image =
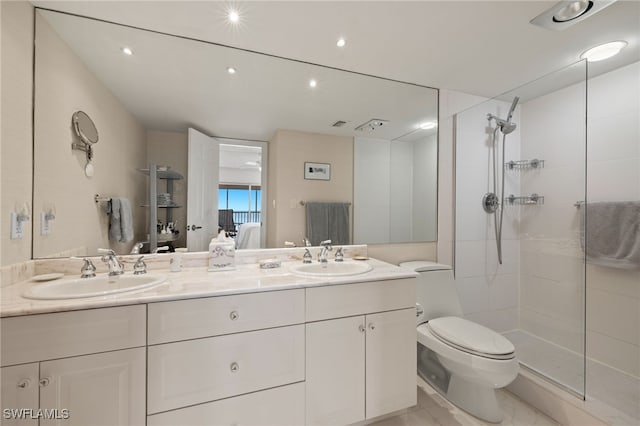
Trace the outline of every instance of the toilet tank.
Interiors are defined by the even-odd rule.
[[[420,324],[435,318],[449,316],[457,316],[461,317],[463,314],[458,295],[451,266],[427,261],[402,262],[400,266],[414,271],[418,273],[416,294],[417,292],[417,306],[418,312],[417,323]],[[420,314],[421,308],[423,312]]]

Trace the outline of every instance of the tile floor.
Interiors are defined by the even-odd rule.
[[[472,416],[452,405],[441,396],[430,386],[418,377],[418,402],[417,406],[400,415],[382,420],[372,425],[379,426],[485,426],[494,424],[482,421]],[[558,423],[524,402],[508,391],[500,390],[497,395],[504,412],[504,417],[501,426],[558,426]]]

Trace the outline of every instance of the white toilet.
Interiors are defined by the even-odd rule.
[[[518,373],[518,362],[513,344],[503,336],[488,328],[462,318],[462,311],[454,281],[453,272],[449,266],[426,261],[401,262],[400,266],[419,272],[417,287],[417,310],[418,374],[433,386],[455,405],[479,418],[489,422],[497,423],[502,420],[502,411],[497,402],[495,389],[506,386],[514,380]]]

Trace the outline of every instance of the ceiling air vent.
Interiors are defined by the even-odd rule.
[[[340,127],[344,126],[347,122],[345,121],[339,120],[332,124],[333,127]]]
[[[372,119],[355,128],[355,130],[362,131],[373,131],[387,123],[388,123],[388,120],[378,119]]]

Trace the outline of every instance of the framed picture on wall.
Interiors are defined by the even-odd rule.
[[[304,178],[310,180],[330,180],[331,174],[331,165],[327,163],[322,163],[304,162]]]

